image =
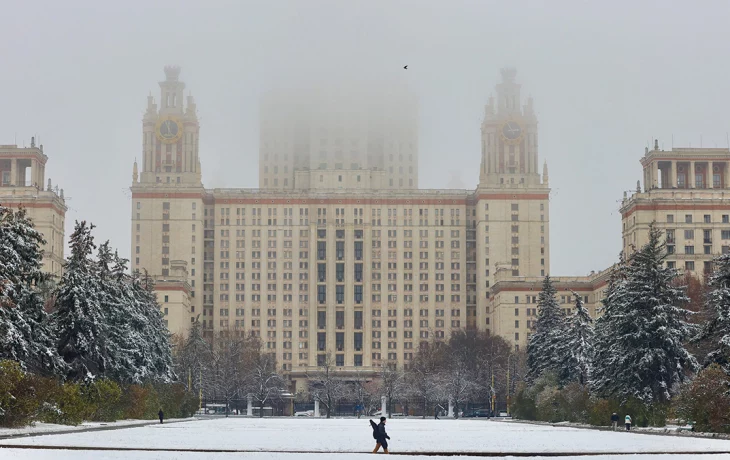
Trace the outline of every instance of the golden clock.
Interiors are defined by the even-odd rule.
[[[521,141],[524,134],[524,130],[521,124],[514,120],[509,120],[502,125],[500,132],[500,134],[504,142],[510,145],[516,145]]]
[[[182,137],[183,131],[182,124],[176,118],[168,116],[169,117],[161,117],[156,124],[156,136],[162,143],[171,144],[175,143]]]

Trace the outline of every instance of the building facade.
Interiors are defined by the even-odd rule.
[[[48,158],[45,154],[42,145],[36,145],[34,137],[32,138],[30,147],[19,147],[15,145],[0,145],[0,205],[12,208],[23,207],[46,241],[43,247],[43,270],[55,277],[61,277],[63,270],[64,254],[65,214],[67,210],[63,190],[52,186],[51,180],[45,181],[45,169]]]
[[[284,115],[270,113],[262,125],[260,176],[264,183],[260,189],[207,189],[202,185],[198,152],[199,127],[193,98],[183,104],[179,67],[166,67],[159,107],[151,96],[143,122],[142,170],[135,164],[133,176],[132,241],[133,268],[147,270],[160,281],[189,285],[189,307],[172,308],[162,298],[169,325],[188,324],[199,317],[206,335],[222,332],[257,335],[295,381],[319,365],[329,353],[342,372],[373,371],[386,362],[407,366],[423,342],[448,339],[453,330],[472,328],[489,331],[504,307],[491,303],[490,292],[499,265],[507,268],[509,277],[543,277],[549,268],[549,192],[546,166],[539,166],[537,124],[530,99],[523,106],[515,72],[507,68],[486,108],[482,131],[480,182],[474,190],[426,190],[416,188],[418,159],[415,127],[406,115],[380,127],[381,134],[369,124],[349,121],[341,132],[333,121],[308,120],[307,112],[293,123],[276,121]],[[371,106],[349,112],[379,118]],[[187,262],[186,270],[174,269],[178,261]],[[297,129],[301,128],[307,141],[298,140]],[[518,346],[522,341],[506,334],[506,338]]]
[[[642,159],[644,186],[639,183],[635,194],[629,197],[625,195],[621,206],[623,247],[625,254],[630,254],[648,242],[649,226],[653,223],[665,233],[668,253],[667,262],[669,266],[694,274],[701,279],[712,270],[712,259],[718,255],[730,251],[730,149],[712,148],[674,148],[670,151],[659,150],[657,140],[653,150],[646,149]]]

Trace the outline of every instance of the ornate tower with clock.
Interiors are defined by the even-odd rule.
[[[208,213],[205,190],[201,180],[201,170],[198,152],[199,126],[194,99],[191,95],[184,100],[185,83],[179,80],[180,67],[167,65],[164,69],[166,79],[159,82],[160,92],[159,106],[151,94],[147,99],[147,108],[142,121],[143,147],[141,164],[134,163],[132,190],[132,231],[131,266],[133,270],[146,271],[156,279],[158,298],[166,313],[165,321],[172,332],[185,333],[193,317],[202,311],[204,295],[195,295],[196,286],[201,290],[203,275],[203,259],[212,259],[212,254],[203,254],[204,218]]]
[[[152,95],[148,96],[147,109],[143,119],[143,156],[141,178],[141,183],[178,184],[184,186],[201,185],[200,163],[198,153],[199,126],[194,99],[190,94],[187,98],[187,104],[184,104],[184,95],[185,83],[179,80],[180,68],[176,66],[165,66],[166,79],[159,83],[161,92],[159,108]]]
[[[538,153],[537,120],[533,110],[533,98],[528,98],[526,105],[522,106],[520,93],[521,85],[516,82],[516,69],[502,69],[502,82],[496,86],[497,96],[496,105],[494,98],[490,97],[489,102],[485,108],[485,114],[481,129],[482,135],[482,152],[480,176],[480,187],[490,187],[506,185],[516,185],[521,188],[541,185]]]
[[[542,277],[549,273],[549,193],[546,164],[542,169],[538,159],[537,119],[533,110],[533,99],[528,97],[526,105],[522,105],[520,91],[521,85],[516,82],[516,69],[502,69],[502,81],[496,85],[497,98],[489,97],[481,129],[482,147],[480,177],[475,203],[477,254],[475,262],[477,286],[488,289],[500,280],[528,277]],[[476,312],[476,323],[488,329],[515,319],[505,310],[488,311],[489,296],[478,296]],[[515,341],[520,341],[516,332]]]

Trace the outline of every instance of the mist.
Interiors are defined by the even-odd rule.
[[[177,1],[171,2],[1,1],[6,18],[0,51],[5,65],[0,75],[0,144],[30,145],[31,135],[44,145],[48,161],[45,175],[65,190],[67,238],[76,219],[95,222],[99,241],[108,239],[129,257],[132,163],[142,155],[141,122],[149,92],[158,97],[165,64],[181,65],[181,78],[196,99],[201,126],[200,153],[205,187],[257,188],[262,102],[276,93],[276,107],[287,107],[284,94],[293,94],[290,102],[301,109],[310,105],[317,90],[337,89],[332,106],[374,101],[377,93],[393,115],[409,121],[412,106],[417,130],[419,188],[477,187],[480,161],[480,125],[487,100],[500,79],[499,68],[515,66],[523,97],[533,96],[539,124],[539,159],[549,163],[551,189],[551,274],[580,275],[611,265],[621,248],[619,204],[624,190],[634,190],[642,171],[638,160],[655,137],[661,147],[728,146],[730,92],[728,55],[730,5],[726,2],[637,2],[357,1]]]

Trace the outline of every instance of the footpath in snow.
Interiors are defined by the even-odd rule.
[[[76,426],[52,424],[48,423],[35,423],[35,425],[18,428],[0,428],[0,440],[16,437],[58,434],[88,431],[99,431],[124,428],[139,427],[154,424],[159,424],[159,420],[121,420],[114,422],[85,422]],[[165,420],[165,423],[172,423],[196,420],[193,417],[186,419],[175,419]]]
[[[154,459],[232,458],[239,452],[267,452],[260,459],[334,459],[338,453],[366,453],[372,450],[374,443],[368,419],[333,419],[273,418],[268,419],[222,418],[106,431],[98,431],[9,439],[0,442],[3,446],[31,446],[122,449],[135,449],[134,452],[66,451],[59,458],[89,459],[146,458]],[[688,453],[730,452],[730,441],[709,439],[644,435],[640,434],[533,425],[518,423],[478,420],[390,419],[387,424],[392,453],[428,453],[432,452],[521,454],[533,453],[537,459],[541,453],[590,454],[605,453],[597,459],[604,460],[626,453],[681,453],[681,456],[649,455],[644,457],[654,460],[699,458]],[[32,456],[51,451],[3,449],[0,454],[12,453],[13,460],[44,458]],[[730,459],[730,455],[718,455],[711,459]],[[143,452],[142,449],[153,449],[166,452]],[[246,454],[247,458],[259,458],[258,455]],[[347,455],[355,460],[360,455]]]

